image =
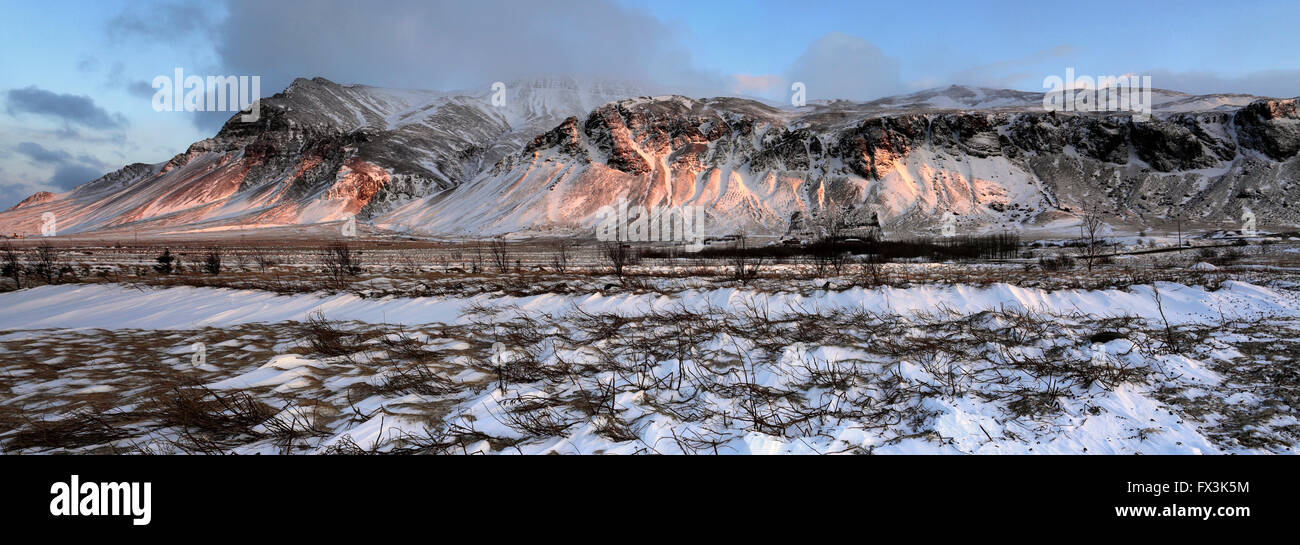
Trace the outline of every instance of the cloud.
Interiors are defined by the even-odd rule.
[[[120,61],[116,61],[109,70],[103,87],[123,90],[133,96],[140,98],[152,98],[156,91],[151,82],[140,80],[130,80],[125,74],[125,64]]]
[[[794,62],[788,72],[789,80],[803,82],[806,86],[808,99],[834,99],[867,100],[899,93],[905,89],[901,81],[899,61],[884,54],[879,48],[862,38],[832,31],[812,43]]]
[[[104,109],[97,106],[91,97],[68,94],[59,94],[32,86],[21,89],[15,89],[7,91],[7,112],[11,115],[22,113],[29,113],[57,118],[73,124],[78,124],[91,129],[118,129],[126,127],[129,123],[121,113],[111,114]]]
[[[85,165],[77,164],[66,164],[56,168],[54,174],[47,183],[63,190],[69,190],[98,178],[105,174],[104,170],[90,167]]]
[[[1075,46],[1065,44],[1037,52],[1024,57],[984,64],[959,71],[949,77],[948,82],[956,84],[998,88],[1011,88],[1025,81],[1039,82],[1044,76],[1064,72],[1064,66],[1050,74],[1040,74],[1041,70],[1035,72],[1033,68],[1046,62],[1069,56],[1079,52]],[[929,85],[926,87],[934,87],[939,85]]]
[[[96,144],[109,144],[120,148],[129,144],[126,133],[121,131],[116,131],[103,133],[89,134],[83,133],[65,122],[62,127],[48,131],[41,131],[64,141],[73,141]]]
[[[88,154],[83,153],[75,156],[63,150],[46,148],[34,142],[24,141],[14,147],[15,151],[27,156],[33,161],[39,163],[61,165],[77,163],[100,169],[107,168],[107,164]]]
[[[1272,70],[1255,72],[1239,76],[1225,76],[1206,71],[1194,72],[1176,72],[1160,70],[1151,70],[1137,75],[1151,75],[1153,87],[1180,91],[1195,94],[1240,93],[1283,98],[1290,98],[1300,96],[1300,70]]]
[[[958,83],[995,87],[1037,87],[1047,64],[1063,64],[1060,59],[1079,53],[1073,45],[1059,45],[1018,57],[959,70],[902,80],[900,61],[861,36],[830,32],[813,41],[789,67],[751,75],[699,69],[692,63],[692,39],[685,26],[662,20],[621,0],[570,0],[563,4],[509,0],[390,0],[378,7],[353,0],[225,0],[221,2],[187,1],[152,4],[133,3],[105,23],[110,39],[189,50],[211,50],[194,58],[205,59],[183,67],[188,74],[260,76],[263,95],[278,93],[298,77],[324,77],[337,82],[398,88],[485,91],[492,82],[561,74],[634,83],[647,94],[676,93],[697,96],[736,94],[772,98],[788,96],[791,81],[805,82],[809,98],[865,100],[913,91],[918,84],[926,87]],[[105,62],[99,73],[107,73],[114,86],[136,97],[152,97],[154,89],[146,82],[123,78],[118,66]],[[228,112],[197,112],[186,114],[202,130],[215,130],[231,117]]]
[[[32,160],[41,163],[54,163],[56,164],[71,161],[73,157],[68,152],[61,150],[54,150],[48,149],[34,142],[24,141],[15,146],[15,151],[27,156]]]
[[[40,190],[24,183],[0,183],[0,211],[7,210],[18,203]]]
[[[143,81],[135,81],[124,84],[124,87],[127,92],[132,95],[141,98],[152,98],[157,90],[149,82]]]
[[[133,39],[142,38],[150,42],[176,42],[190,37],[206,35],[212,32],[216,18],[210,9],[213,3],[194,1],[178,1],[174,2],[134,2],[131,10],[121,12],[107,21],[106,28],[107,37],[112,41],[119,42]]]
[[[32,161],[38,164],[54,166],[54,172],[46,184],[65,190],[70,189],[102,176],[109,168],[105,163],[92,156],[85,154],[74,156],[66,151],[59,149],[51,149],[34,142],[25,141],[14,146],[14,151],[27,157]]]
[[[670,92],[705,95],[725,93],[730,83],[726,76],[693,69],[685,32],[646,13],[613,0],[573,0],[560,7],[550,2],[521,2],[517,0],[394,0],[381,7],[351,0],[282,1],[228,0],[225,18],[215,23],[210,33],[216,60],[211,66],[185,67],[188,74],[261,76],[262,94],[269,95],[284,89],[297,77],[322,77],[338,82],[413,89],[486,89],[493,83],[560,74],[633,83],[649,93]],[[165,29],[152,21],[156,11],[133,6],[110,22],[114,37],[183,39],[180,29]],[[204,129],[218,127],[229,115],[196,115]],[[205,9],[195,7],[187,13],[206,13]]]
[[[99,60],[93,56],[83,56],[77,63],[77,69],[84,73],[90,73],[96,71],[99,65]]]
[[[682,62],[690,62],[688,53],[675,47],[677,31],[653,17],[606,0],[577,0],[558,10],[552,3],[487,0],[468,2],[457,0],[399,0],[387,3],[384,10],[350,0],[319,0],[303,3],[230,0],[230,16],[222,23],[217,49],[223,63],[238,73],[260,74],[285,85],[297,76],[321,76],[337,81],[406,87],[452,88],[554,74],[571,74],[674,84],[695,76]]]
[[[733,94],[742,95],[779,96],[787,91],[786,78],[782,76],[769,74],[760,75],[738,74],[732,74],[733,83],[729,90]]]

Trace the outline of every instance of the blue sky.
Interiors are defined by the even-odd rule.
[[[1081,73],[1111,73],[1160,69],[1172,71],[1211,71],[1224,75],[1239,75],[1263,70],[1300,67],[1300,56],[1285,53],[1300,50],[1300,2],[1141,1],[1108,3],[1026,1],[1010,2],[767,2],[666,0],[653,2],[619,0],[621,4],[641,7],[659,18],[690,28],[696,60],[702,67],[754,73],[776,72],[789,65],[807,45],[830,31],[860,36],[880,47],[887,54],[904,60],[904,75],[908,80],[937,77],[977,66],[1023,58],[1033,53],[1062,46],[1074,46],[1075,53],[1047,64],[1071,61]],[[1042,76],[1022,83],[1028,90],[1039,90]]]
[[[568,73],[633,81],[658,91],[703,95],[739,94],[782,100],[792,81],[806,81],[809,98],[868,99],[956,83],[1039,91],[1046,75],[1063,76],[1067,66],[1088,75],[1152,74],[1154,86],[1192,92],[1241,92],[1277,96],[1300,96],[1300,1],[1075,3],[1059,2],[880,2],[685,0],[400,0],[353,2],[348,0],[100,1],[2,1],[8,24],[0,37],[0,208],[40,190],[63,191],[131,162],[163,162],[197,140],[213,135],[226,115],[154,112],[148,82],[178,66],[199,75],[261,75],[263,95],[272,95],[298,76],[398,87],[465,89],[536,75]]]

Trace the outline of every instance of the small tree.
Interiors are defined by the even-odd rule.
[[[491,243],[489,248],[490,252],[490,256],[493,264],[499,273],[505,273],[510,271],[510,260],[508,246],[502,239],[496,238]]]
[[[474,259],[470,264],[471,273],[477,274],[482,272],[484,268],[484,263],[482,247],[478,245],[475,245],[475,254]]]
[[[1082,222],[1080,227],[1082,236],[1087,242],[1088,271],[1091,272],[1096,254],[1096,248],[1097,236],[1103,223],[1103,218],[1099,208],[1095,205],[1089,205],[1084,207],[1081,217]]]
[[[167,275],[171,274],[174,270],[177,259],[173,254],[171,254],[169,249],[165,249],[163,253],[156,258],[157,264],[153,266],[153,269],[160,274]]]
[[[215,247],[206,251],[203,268],[206,273],[215,275],[220,273],[221,269],[222,261],[221,251]]]
[[[631,260],[631,251],[629,246],[618,241],[605,243],[604,254],[611,266],[615,275],[622,279],[624,275],[624,270]]]
[[[733,279],[737,280],[746,285],[756,277],[762,264],[762,259],[750,256],[747,249],[744,236],[740,236],[738,245],[730,260],[733,274]]]
[[[1177,242],[1180,253],[1183,247],[1182,236],[1182,231],[1183,213],[1179,211],[1175,216],[1177,231]]]

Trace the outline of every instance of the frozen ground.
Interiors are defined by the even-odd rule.
[[[783,292],[737,287],[689,289],[670,295],[651,292],[362,298],[355,293],[278,295],[267,291],[188,287],[148,287],[110,283],[41,286],[0,294],[0,449],[8,452],[477,453],[1291,453],[1300,439],[1294,408],[1300,388],[1300,294],[1280,283],[1272,288],[1228,279],[1214,289],[1163,282],[1106,290],[1028,288],[995,283],[983,287],[939,284]]]

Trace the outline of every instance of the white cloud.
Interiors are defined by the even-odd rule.
[[[899,60],[886,55],[876,46],[862,38],[841,33],[828,33],[811,44],[795,61],[788,72],[788,79],[805,83],[809,99],[834,99],[867,100],[899,93],[905,89],[900,78]]]

